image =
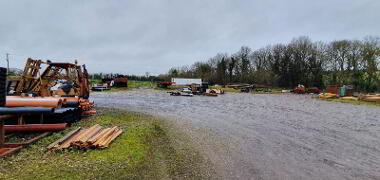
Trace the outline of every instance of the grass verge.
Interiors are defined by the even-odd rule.
[[[156,86],[155,82],[149,81],[137,81],[132,80],[128,81],[128,88],[143,88],[141,87],[148,88],[152,88],[156,87]]]
[[[74,124],[70,129],[60,132],[55,133],[22,150],[21,152],[10,157],[0,159],[0,179],[112,179],[207,179],[211,177],[210,172],[205,170],[209,168],[208,162],[196,150],[189,146],[183,146],[171,136],[171,129],[161,120],[148,115],[121,110],[101,108],[103,109],[98,109],[99,115],[84,119]],[[85,152],[81,150],[71,149],[60,152],[53,152],[47,151],[46,147],[51,143],[68,133],[69,131],[78,127],[89,127],[95,124],[99,124],[105,127],[117,126],[121,127],[124,131],[107,149],[101,150],[96,149]]]

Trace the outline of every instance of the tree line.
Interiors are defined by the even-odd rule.
[[[175,67],[170,69],[168,73],[164,75],[160,75],[161,79],[173,77],[200,78],[212,84],[219,84],[223,85],[237,83],[253,83],[267,85],[277,87],[285,87],[290,88],[300,84],[310,87],[316,87],[323,88],[329,85],[353,85],[356,90],[369,92],[380,91],[380,74],[379,70],[380,60],[380,38],[371,36],[366,37],[361,40],[336,40],[328,43],[322,42],[314,42],[308,37],[302,36],[294,39],[289,43],[271,45],[255,50],[243,45],[238,52],[231,54],[223,53],[219,53],[205,62],[199,61],[190,66]]]

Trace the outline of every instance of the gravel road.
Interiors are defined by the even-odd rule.
[[[259,95],[239,93],[229,93],[216,97],[195,96],[191,97],[174,97],[162,91],[143,89],[113,93],[94,93],[90,96],[99,106],[116,107],[167,117],[184,129],[201,148],[214,165],[217,172],[225,179],[356,179],[380,179],[380,108],[376,107],[355,105],[317,100],[307,95],[293,95],[289,94],[273,95]]]

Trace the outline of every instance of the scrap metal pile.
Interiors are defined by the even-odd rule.
[[[169,91],[168,94],[169,92],[171,96],[182,96],[193,97],[193,95],[200,95],[216,97],[221,94],[224,94],[224,90],[220,89],[210,89],[208,83],[204,82],[200,84],[198,84],[184,85],[184,88],[180,88],[175,91]]]
[[[60,139],[48,146],[48,150],[49,149],[53,151],[64,149],[71,147],[82,149],[99,148],[103,149],[108,147],[110,143],[120,135],[123,131],[116,126],[112,128],[104,128],[97,124],[87,129],[78,128],[69,133],[64,137]]]
[[[37,109],[30,109],[30,107],[42,107],[45,109],[40,109],[42,114],[43,113],[50,110],[49,108],[54,108],[49,115],[59,114],[59,116],[63,118],[62,114],[75,114],[79,113],[87,115],[93,114],[96,112],[91,109],[94,107],[94,102],[88,100],[89,96],[88,74],[85,65],[79,66],[76,61],[75,64],[69,63],[54,63],[50,61],[34,60],[29,58],[26,63],[23,73],[20,80],[10,81],[8,82],[7,89],[9,95],[6,98],[6,102],[5,107],[0,109],[0,114],[5,114],[24,109],[26,112],[30,110],[37,114]],[[71,122],[72,119],[68,118],[60,120]],[[41,73],[41,66],[46,66],[45,70]],[[21,107],[16,110],[12,108],[15,107]]]
[[[80,66],[76,63],[55,63],[50,61],[34,60],[29,58],[26,63],[22,76],[17,80],[12,80],[5,83],[6,77],[6,69],[2,67],[0,74],[1,95],[0,100],[0,156],[7,155],[20,149],[24,146],[50,134],[53,131],[66,129],[69,125],[65,123],[71,123],[80,119],[84,115],[91,115],[97,113],[93,109],[95,105],[89,98],[89,91],[88,74],[85,65]],[[12,132],[24,134],[37,132],[42,133],[26,143],[25,142],[15,143],[5,143],[5,139]]]

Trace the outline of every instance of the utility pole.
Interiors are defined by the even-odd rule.
[[[9,53],[6,53],[7,69],[7,75],[9,75]]]

